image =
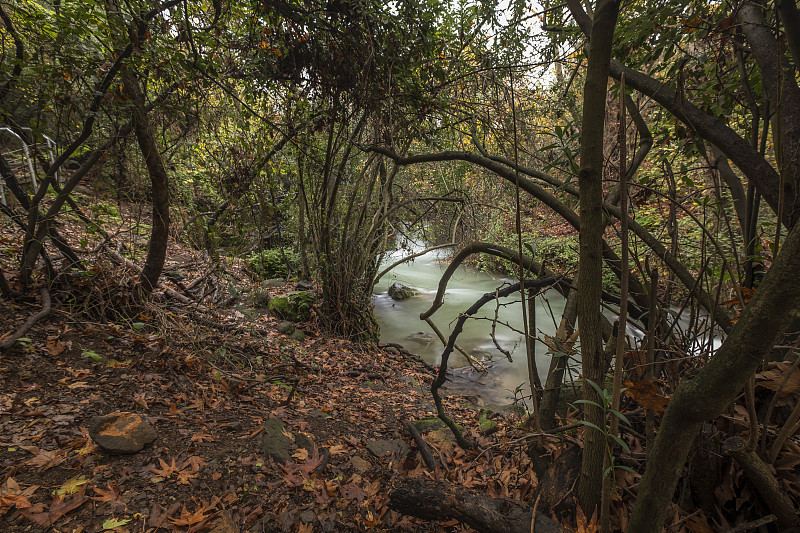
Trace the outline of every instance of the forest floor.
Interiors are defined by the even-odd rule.
[[[354,343],[322,335],[313,321],[301,325],[306,337],[298,341],[278,331],[279,322],[264,310],[242,306],[184,305],[162,295],[142,305],[127,300],[135,273],[109,251],[92,254],[88,275],[50,287],[54,308],[0,358],[0,532],[140,532],[395,531],[465,531],[458,521],[423,522],[388,509],[389,492],[396,481],[407,476],[449,480],[496,495],[528,502],[536,485],[518,415],[494,414],[500,429],[487,437],[478,432],[478,412],[456,396],[444,400],[450,413],[479,446],[470,452],[457,447],[448,429],[423,428],[424,438],[440,465],[429,471],[402,424],[436,415],[429,389],[435,370],[415,356],[394,348]],[[91,417],[116,412],[139,413],[157,429],[156,441],[133,455],[110,455],[99,448],[88,435]],[[9,335],[42,307],[42,300],[34,296],[20,300],[0,300],[0,338]],[[200,255],[172,243],[166,272],[182,270],[190,278],[206,275]],[[275,418],[284,425],[285,461],[270,456],[269,431]],[[20,244],[7,226],[0,264],[9,275]],[[271,289],[273,293],[292,290],[293,286]]]

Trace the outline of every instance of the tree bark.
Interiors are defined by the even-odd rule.
[[[126,91],[133,101],[135,124],[134,131],[151,180],[152,210],[152,229],[146,259],[140,278],[140,286],[144,295],[151,293],[158,283],[166,257],[169,227],[169,199],[168,176],[155,140],[145,106],[145,98],[135,73],[126,68],[121,77]]]
[[[606,368],[603,350],[601,323],[601,307],[604,221],[602,180],[603,176],[603,148],[608,74],[614,34],[620,2],[615,0],[600,0],[597,5],[590,37],[587,72],[584,90],[583,120],[581,138],[581,166],[578,177],[580,198],[580,216],[581,228],[579,249],[578,314],[581,348],[584,399],[599,404],[601,400],[589,381],[602,387]],[[577,493],[579,503],[586,514],[591,515],[600,504],[606,437],[602,432],[587,427],[584,434],[584,446],[581,471]],[[584,419],[598,427],[605,427],[604,412],[597,406],[587,402],[584,411]]]
[[[516,533],[534,530],[538,533],[561,533],[567,531],[555,521],[537,512],[534,525],[532,522],[533,513],[529,507],[511,499],[493,498],[482,492],[472,489],[468,489],[442,481],[436,481],[420,478],[405,478],[395,485],[390,494],[389,506],[396,511],[428,520],[438,520],[457,519],[482,532],[491,533]]]

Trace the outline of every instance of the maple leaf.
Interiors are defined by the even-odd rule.
[[[191,441],[194,442],[215,442],[215,440],[213,436],[205,434],[197,433],[191,436]]]
[[[76,493],[80,487],[88,483],[88,479],[84,475],[80,475],[72,478],[65,482],[56,492],[60,496],[69,495]]]
[[[54,495],[48,511],[35,513],[31,511],[25,510],[20,511],[21,514],[38,525],[45,526],[51,526],[63,516],[79,507],[89,499],[85,494],[87,486],[85,483],[78,493],[73,496],[68,502],[64,500],[57,494]]]
[[[598,533],[599,529],[597,522],[597,515],[595,511],[590,520],[587,519],[579,505],[576,508],[576,520],[577,526],[576,533]]]
[[[178,518],[169,518],[169,521],[176,526],[191,526],[202,523],[211,517],[204,514],[210,510],[205,507],[202,507],[192,514],[187,510],[185,505],[184,505],[181,512],[181,516]]]
[[[115,502],[119,500],[121,493],[121,491],[119,487],[110,483],[107,484],[108,489],[107,491],[96,487],[92,488],[94,492],[98,494],[99,496],[92,497],[91,499],[100,502]]]
[[[658,386],[652,381],[646,380],[640,380],[635,382],[627,381],[624,383],[626,388],[625,393],[635,401],[647,409],[653,411],[657,414],[663,413],[669,402],[669,398],[659,394]]]
[[[787,361],[771,363],[769,369],[761,373],[756,375],[757,385],[779,393],[781,397],[800,392],[800,369],[793,367],[791,363]]]
[[[293,457],[299,461],[305,461],[309,456],[309,455],[308,451],[304,448],[299,448],[296,452],[292,454],[292,458]]]
[[[349,501],[356,500],[360,503],[364,501],[366,494],[363,489],[359,486],[352,482],[345,485],[340,486],[340,490],[342,495],[345,499]]]
[[[175,457],[171,459],[171,464],[167,464],[163,459],[159,458],[160,468],[151,467],[151,471],[161,477],[166,478],[170,477],[174,473],[178,472],[180,470],[176,465]]]
[[[342,454],[347,452],[347,447],[344,445],[335,445],[328,448],[328,449],[331,455],[337,455]]]

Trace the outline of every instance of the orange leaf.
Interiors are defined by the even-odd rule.
[[[647,409],[653,411],[658,414],[662,413],[666,408],[669,402],[668,398],[659,394],[659,388],[654,382],[647,380],[640,380],[635,382],[625,381],[626,393],[635,401]]]
[[[46,526],[51,526],[62,517],[66,514],[76,509],[90,499],[85,496],[87,485],[83,485],[80,491],[72,498],[67,502],[63,500],[57,494],[53,496],[49,511],[39,513],[35,513],[26,511],[21,511],[22,515],[39,525]]]

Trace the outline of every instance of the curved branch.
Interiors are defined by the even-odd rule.
[[[24,57],[24,47],[23,42],[13,25],[12,21],[8,15],[4,10],[2,4],[0,4],[0,18],[3,22],[6,29],[14,41],[15,45],[15,55],[16,63],[13,68],[11,76],[0,90],[0,101],[2,101],[13,87],[22,70],[22,65]]]
[[[377,284],[382,277],[390,271],[398,266],[415,258],[436,250],[450,247],[457,246],[456,242],[434,246],[405,257],[393,263],[377,274],[372,283],[373,286]]]
[[[457,337],[462,332],[465,321],[479,311],[481,307],[490,301],[510,295],[520,290],[521,283],[516,283],[493,292],[486,293],[468,309],[458,317],[441,357],[441,361],[438,373],[431,385],[431,390],[439,417],[453,432],[459,445],[463,448],[471,448],[473,443],[465,439],[458,428],[445,411],[439,391],[440,387],[445,383],[449,358],[454,348]],[[537,289],[560,284],[561,277],[548,277],[524,281],[524,286],[529,289]]]
[[[8,349],[14,345],[16,341],[22,337],[40,320],[50,314],[51,310],[51,299],[50,294],[46,286],[43,286],[41,290],[42,304],[42,309],[37,313],[32,316],[19,328],[9,337],[0,344],[0,349],[4,350]]]

